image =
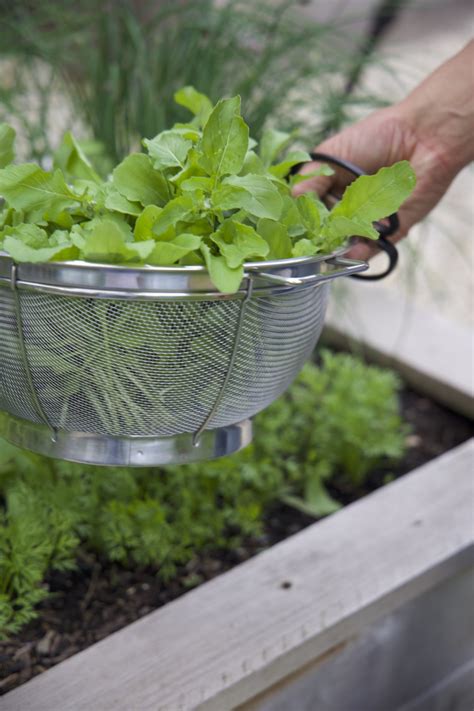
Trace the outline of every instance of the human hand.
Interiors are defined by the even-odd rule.
[[[379,168],[404,159],[410,161],[417,177],[416,189],[399,211],[400,229],[389,240],[396,242],[406,235],[412,226],[423,219],[439,201],[460,169],[474,158],[473,122],[474,118],[474,102],[469,74],[466,70],[466,62],[472,62],[474,53],[473,41],[464,50],[443,65],[402,102],[391,107],[379,110],[320,144],[315,150],[355,163],[368,173],[376,172]],[[354,177],[338,170],[334,176],[312,178],[297,185],[294,191],[296,195],[313,189],[323,198],[329,191],[339,195]],[[364,240],[351,249],[350,257],[368,259],[376,252],[376,248]],[[302,173],[313,171],[316,164],[310,163],[304,166]]]

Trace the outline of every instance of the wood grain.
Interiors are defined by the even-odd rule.
[[[298,534],[122,630],[6,695],[0,702],[1,711],[208,711],[227,711],[253,697],[363,630],[367,625],[467,566],[473,550],[473,489],[474,439],[423,467]]]

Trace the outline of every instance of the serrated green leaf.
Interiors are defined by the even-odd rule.
[[[211,191],[212,185],[212,179],[208,177],[197,176],[189,178],[181,183],[180,186],[181,190],[187,193],[196,193],[194,192],[208,193]]]
[[[200,145],[203,154],[200,160],[202,167],[212,176],[220,176],[239,173],[243,165],[248,148],[249,138],[249,132],[248,127],[240,116],[240,96],[219,101],[207,120]]]
[[[328,218],[324,225],[321,232],[323,236],[335,241],[343,239],[352,236],[359,236],[378,240],[379,234],[371,223],[361,223],[357,220],[341,216],[336,215]]]
[[[218,247],[228,266],[232,269],[236,268],[251,258],[262,258],[268,255],[269,250],[269,246],[265,240],[250,226],[235,222],[231,220],[226,220],[215,233],[211,235],[211,239]]]
[[[239,209],[244,209],[253,216],[261,218],[265,217],[278,220],[280,216],[283,204],[281,195],[270,179],[264,176],[250,174],[243,176],[230,176],[226,178],[218,189],[213,192],[212,201],[215,207],[222,210]]]
[[[314,242],[304,237],[295,243],[292,249],[292,256],[295,257],[313,256],[314,254],[318,253],[319,249]]]
[[[304,174],[300,173],[295,174],[290,176],[289,180],[289,184],[291,188],[314,177],[324,176],[328,177],[334,174],[334,170],[330,166],[326,165],[322,165],[318,168]]]
[[[199,92],[193,86],[185,86],[174,94],[174,99],[176,103],[186,108],[198,118],[199,125],[203,126],[206,122],[213,109],[212,103],[207,96]]]
[[[151,204],[162,206],[166,204],[171,197],[169,187],[165,177],[158,171],[153,168],[150,158],[143,153],[135,153],[127,157],[114,170],[112,176],[113,185],[119,193],[132,202],[138,202],[145,206]]]
[[[266,169],[260,157],[253,150],[249,150],[246,155],[243,166],[240,172],[240,175],[246,175],[250,173],[257,175],[262,175],[266,174]]]
[[[12,165],[0,170],[0,195],[6,200],[8,204],[16,210],[22,210],[29,213],[31,221],[39,221],[47,214],[52,221],[63,211],[80,205],[80,198],[73,193],[67,185],[61,171],[57,170],[52,173],[44,171],[36,165],[27,163],[20,165]]]
[[[390,166],[382,168],[374,175],[362,176],[358,178],[350,185],[346,189],[341,200],[333,209],[331,213],[331,219],[341,216],[367,224],[388,216],[398,210],[400,206],[412,192],[416,184],[416,176],[408,161],[401,161]]]
[[[266,129],[263,133],[260,143],[259,153],[264,165],[268,168],[283,150],[288,146],[292,139],[292,135],[288,133],[283,132],[273,129]]]
[[[302,222],[310,236],[316,236],[320,231],[322,220],[325,219],[328,212],[324,205],[311,193],[304,193],[297,198],[296,203]]]
[[[181,234],[171,241],[167,241],[155,243],[155,247],[151,253],[147,258],[147,264],[154,265],[160,265],[165,266],[174,264],[191,252],[199,249],[201,242],[201,237],[191,234]]]
[[[244,271],[242,266],[235,268],[230,268],[227,264],[223,256],[213,255],[209,247],[203,242],[200,248],[202,253],[211,279],[218,290],[224,293],[234,293],[238,290],[243,278]]]
[[[0,123],[0,168],[3,168],[10,164],[14,159],[15,155],[14,148],[15,138],[16,134],[14,129],[5,123]]]
[[[152,159],[154,168],[160,170],[168,168],[179,168],[183,169],[189,151],[193,144],[179,133],[173,130],[161,132],[154,139],[144,139],[143,143]]]
[[[59,261],[78,258],[78,250],[71,243],[50,245],[47,233],[35,225],[25,224],[13,227],[11,235],[5,237],[3,244],[3,248],[12,258],[15,262],[39,263],[51,261]]]
[[[82,250],[82,255],[85,260],[102,263],[115,263],[138,262],[145,261],[154,249],[155,244],[153,240],[149,240],[145,242],[132,243],[126,241],[123,233],[119,226],[112,220],[103,219],[100,223],[96,224],[93,230],[86,234]]]
[[[194,208],[194,203],[191,197],[184,195],[172,200],[165,206],[157,217],[153,225],[152,231],[156,238],[162,238],[168,235],[170,229],[173,230],[178,222],[187,220],[192,215]]]
[[[74,179],[82,179],[90,181],[100,185],[102,181],[79,144],[70,132],[66,132],[64,136],[61,144],[54,155],[53,163],[55,168],[59,168],[68,177]]]
[[[276,177],[281,178],[285,178],[293,167],[307,162],[311,161],[311,157],[307,152],[301,151],[295,151],[288,154],[283,161],[271,166],[269,169],[270,173]]]
[[[143,207],[139,202],[133,202],[129,200],[111,185],[108,185],[104,204],[106,208],[123,214],[134,216],[138,216],[141,214]]]
[[[279,222],[266,218],[261,218],[257,224],[257,232],[267,243],[269,247],[269,251],[266,256],[268,260],[285,259],[292,257],[292,243],[286,227]]]
[[[136,241],[143,241],[154,238],[153,227],[163,209],[154,205],[148,205],[139,216],[135,224],[134,235]]]

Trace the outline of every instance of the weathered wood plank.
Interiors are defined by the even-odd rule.
[[[372,622],[465,567],[473,548],[474,531],[472,522],[474,439],[325,520],[309,528],[66,661],[4,697],[0,706],[3,711],[178,711],[227,711],[251,698],[322,655]]]
[[[343,285],[347,293],[341,294],[340,300],[332,300],[323,337],[331,343],[347,346],[348,341],[361,343],[371,358],[400,372],[406,380],[435,399],[470,417],[474,417],[474,338],[470,329],[445,319],[431,310],[403,302],[403,296],[386,287],[358,282]]]
[[[474,566],[433,587],[370,625],[354,638],[337,647],[310,666],[289,677],[239,707],[235,711],[438,711],[449,709],[474,709],[474,610],[471,610],[474,596]]]

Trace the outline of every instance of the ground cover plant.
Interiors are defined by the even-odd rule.
[[[326,486],[337,476],[356,487],[378,463],[395,461],[404,453],[407,430],[400,417],[397,398],[398,380],[393,373],[365,364],[351,356],[323,353],[321,369],[308,363],[290,391],[257,417],[254,444],[236,455],[211,462],[156,469],[108,469],[56,461],[15,448],[0,439],[0,629],[3,637],[13,634],[36,615],[36,605],[49,594],[44,579],[50,570],[74,570],[81,552],[96,551],[104,559],[132,567],[151,566],[165,583],[174,577],[178,566],[185,564],[201,551],[239,547],[246,536],[260,534],[266,510],[280,500],[318,516],[335,511],[341,503],[331,497]]]

